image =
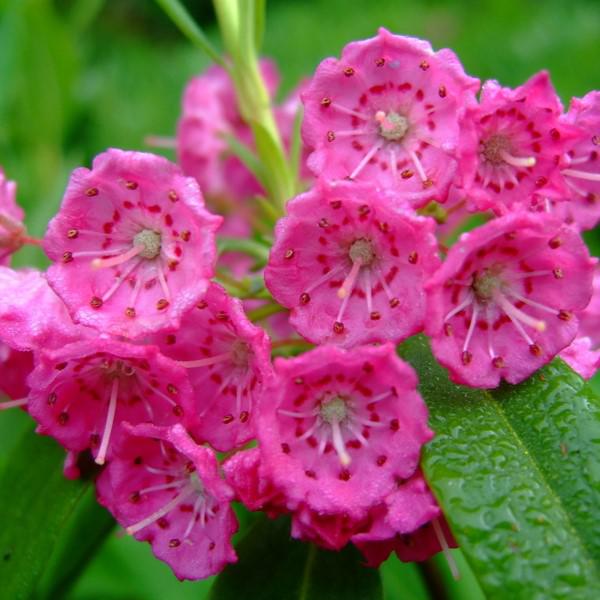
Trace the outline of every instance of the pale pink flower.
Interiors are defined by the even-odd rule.
[[[241,161],[229,151],[227,136],[233,136],[240,142],[248,146],[253,146],[253,139],[251,129],[243,120],[239,111],[233,82],[225,70],[219,66],[212,66],[201,75],[191,79],[184,92],[182,111],[177,130],[177,147],[178,161],[186,174],[195,178],[199,183],[203,192],[211,202],[225,198],[238,201],[259,193],[263,190],[257,180]],[[269,93],[273,96],[278,86],[279,76],[274,63],[268,60],[261,60],[261,72]]]
[[[410,477],[418,467],[421,446],[433,436],[427,425],[427,409],[416,389],[417,380],[413,370],[397,357],[392,343],[375,347],[361,347],[348,352],[333,346],[323,346],[290,359],[277,359],[275,363],[276,377],[262,395],[257,416],[257,434],[265,475],[284,496],[286,509],[294,511],[302,506],[325,515],[345,515],[354,521],[364,518],[372,507],[384,501],[385,497],[395,489],[398,480]]]
[[[105,338],[72,343],[59,350],[41,352],[37,357],[36,366],[28,381],[31,388],[28,407],[30,413],[38,423],[38,432],[52,436],[68,450],[76,452],[91,449],[97,463],[102,464],[111,457],[114,442],[123,434],[122,423],[127,420],[132,423],[151,422],[161,425],[176,423],[193,411],[193,396],[186,370],[175,362],[161,355],[156,347],[136,345]]]
[[[514,89],[502,87],[495,81],[487,81],[483,86],[479,105],[468,107],[461,122],[460,157],[459,167],[460,183],[467,195],[483,210],[492,209],[501,215],[512,209],[514,205],[528,207],[537,197],[560,198],[565,195],[566,190],[558,166],[561,157],[576,133],[575,128],[560,121],[562,106],[547,73],[543,71],[535,75],[522,85]]]
[[[329,58],[320,63],[308,88],[304,93],[305,115],[302,130],[305,142],[312,151],[307,165],[316,175],[329,179],[345,179],[369,181],[372,185],[393,190],[415,206],[422,206],[432,199],[443,201],[455,171],[455,160],[459,134],[458,120],[465,107],[474,103],[479,81],[466,75],[456,55],[447,48],[434,53],[428,41],[395,35],[382,28],[374,38],[349,44],[343,49],[341,59]]]
[[[286,216],[277,223],[275,240],[265,272],[265,284],[279,303],[292,310],[289,322],[309,341],[317,343],[332,343],[346,347],[372,341],[400,341],[422,329],[425,312],[424,280],[438,267],[437,243],[433,234],[434,221],[401,211],[393,205],[397,200],[364,184],[346,184],[332,185],[322,182],[318,187],[288,203]]]
[[[210,284],[207,293],[183,318],[179,329],[171,332],[158,334],[150,338],[151,342],[157,344],[164,355],[174,360],[188,372],[195,396],[195,411],[187,416],[186,424],[197,438],[210,443],[219,451],[228,451],[254,438],[256,399],[272,376],[272,369],[270,361],[270,340],[261,328],[252,324],[245,315],[240,300],[230,297],[218,284]]]
[[[561,167],[561,174],[564,179],[570,195],[570,201],[558,203],[556,209],[561,215],[572,221],[582,230],[593,229],[600,219],[600,92],[593,91],[581,98],[573,98],[570,105],[569,110],[563,118],[564,122],[580,129],[580,135],[575,145],[564,155]]]
[[[170,428],[149,425],[125,426],[128,433],[117,445],[113,459],[99,478],[97,487],[99,502],[107,507],[121,525],[138,540],[149,542],[155,555],[168,564],[179,579],[201,579],[218,573],[229,563],[235,562],[237,558],[230,539],[237,529],[237,521],[230,504],[234,493],[220,476],[214,451],[196,444],[180,424]]]
[[[11,254],[22,246],[26,232],[23,222],[24,217],[24,213],[20,206],[16,203],[16,183],[6,179],[3,171],[0,167],[0,265],[7,265]]]
[[[575,231],[548,215],[516,212],[492,221],[466,234],[450,249],[447,259],[425,287],[428,293],[428,316],[426,331],[432,338],[432,348],[436,357],[450,372],[452,381],[472,386],[488,388],[497,386],[502,378],[517,384],[549,361],[575,338],[578,327],[577,312],[583,309],[590,300],[595,260],[591,259],[584,243]]]
[[[600,350],[594,350],[592,344],[590,337],[577,336],[570,345],[563,349],[559,355],[568,365],[584,379],[589,379],[594,376],[600,367]]]
[[[196,180],[183,176],[177,166],[161,157],[149,154],[111,149],[95,158],[92,170],[81,168],[73,171],[60,211],[51,221],[44,242],[44,250],[54,262],[47,272],[48,282],[64,301],[75,321],[115,335],[138,337],[152,331],[178,326],[181,316],[196,303],[205,291],[216,260],[215,233],[223,218],[207,212]]]

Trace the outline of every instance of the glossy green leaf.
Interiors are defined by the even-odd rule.
[[[600,401],[581,379],[560,362],[553,363],[519,386],[505,386],[494,392],[466,388],[450,383],[444,370],[434,361],[424,337],[419,336],[404,344],[400,353],[419,371],[421,391],[430,408],[430,423],[437,435],[424,452],[423,469],[445,511],[453,531],[487,598],[535,599],[540,598],[600,598],[599,536],[600,510]]]
[[[272,522],[262,515],[237,546],[239,560],[237,564],[228,566],[222,574],[217,577],[208,600],[239,600],[246,598],[259,600],[383,600],[383,594],[378,570],[363,567],[360,553],[352,545],[339,552],[330,552],[309,544],[290,539],[290,521],[282,517]]]
[[[91,482],[82,480],[70,481],[64,478],[62,469],[65,453],[56,442],[46,437],[35,435],[30,426],[11,451],[0,472],[0,513],[2,520],[0,531],[0,597],[15,600],[31,598],[50,563],[60,537],[67,531],[80,503],[90,488]],[[65,556],[83,551],[84,544],[78,544],[77,539],[72,539],[70,550],[65,552]],[[87,532],[87,522],[80,522],[81,532]],[[72,556],[73,560],[80,561],[80,557]],[[64,568],[69,571],[70,566],[65,563]],[[48,582],[48,589],[52,588],[52,583]]]

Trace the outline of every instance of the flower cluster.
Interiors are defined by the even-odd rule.
[[[52,264],[46,271],[9,268],[10,254],[29,242],[15,198],[15,184],[0,178],[0,390],[10,398],[0,408],[24,407],[38,424],[38,432],[52,436],[69,452],[64,474],[77,478],[80,453],[90,453],[98,466],[97,497],[129,534],[148,542],[179,578],[204,578],[237,559],[230,539],[238,526],[230,503],[234,500],[273,516],[291,514],[292,536],[335,550],[353,542],[375,567],[393,551],[404,561],[423,560],[455,542],[420,468],[421,449],[433,436],[414,370],[396,355],[396,345],[422,331],[430,337],[433,353],[456,383],[485,388],[522,381],[558,354],[587,378],[600,366],[598,320],[600,277],[579,233],[600,221],[600,94],[593,91],[564,112],[545,72],[512,90],[491,81],[480,87],[450,50],[433,51],[426,41],[394,35],[382,29],[375,38],[347,45],[340,59],[324,59],[313,76],[272,112],[285,148],[293,148],[295,112],[304,104],[300,158],[305,190],[287,203],[270,239],[261,219],[265,189],[235,152],[231,140],[253,151],[252,129],[243,119],[230,75],[218,66],[193,79],[186,90],[176,140],[179,166],[153,154],[110,149],[96,157],[91,167],[74,170],[60,208],[41,243]],[[279,78],[273,64],[263,60],[260,70],[272,98]],[[479,213],[486,223],[449,241],[472,213]]]

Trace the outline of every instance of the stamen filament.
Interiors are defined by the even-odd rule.
[[[156,270],[159,282],[166,300],[170,302],[171,300],[171,296],[169,288],[167,284],[166,278],[160,260],[156,262]]]
[[[535,166],[536,162],[536,157],[518,157],[511,154],[505,150],[501,149],[499,151],[499,156],[508,164],[514,167],[531,167]]]
[[[351,462],[351,458],[346,449],[341,430],[339,421],[334,419],[330,422],[332,433],[332,439],[333,445],[335,450],[338,455],[340,462],[343,466],[348,466]]]
[[[227,361],[231,359],[231,352],[227,352],[216,355],[202,359],[182,361],[176,361],[181,366],[187,368],[193,368],[204,367],[216,364]]]
[[[134,246],[124,253],[108,259],[97,258],[91,261],[91,266],[96,269],[117,266],[124,263],[138,255],[145,250],[145,245],[139,244]]]
[[[363,272],[364,285],[366,297],[367,311],[369,317],[372,312],[373,308],[372,301],[372,289],[371,276],[370,269],[366,268]]]
[[[383,141],[379,141],[373,145],[357,166],[354,170],[349,176],[349,179],[355,179],[365,167],[371,159],[382,147],[384,143]]]
[[[585,171],[574,169],[566,169],[561,171],[563,176],[569,176],[589,181],[596,181],[594,182],[600,181],[600,173],[593,173]]]
[[[147,526],[153,523],[167,514],[176,507],[189,496],[195,493],[195,491],[191,486],[187,486],[182,492],[162,507],[144,519],[126,528],[126,531],[129,535],[134,534]]]
[[[498,304],[511,319],[516,319],[540,332],[544,332],[546,328],[546,322],[541,320],[536,319],[527,314],[512,304],[501,292],[497,291],[494,296],[494,299]]]
[[[288,417],[297,418],[309,418],[314,416],[318,413],[318,409],[312,411],[302,412],[291,411],[284,409],[278,409],[278,413]]]
[[[412,149],[408,153],[422,182],[427,182],[428,178],[423,167],[421,162],[416,154]]]
[[[163,484],[151,486],[139,490],[139,494],[145,494],[150,493],[156,491],[162,491],[174,488],[179,487],[187,483],[187,479],[182,479],[184,480],[179,480],[174,482]]]
[[[105,426],[99,450],[95,462],[100,465],[104,465],[114,422],[117,405],[119,383],[119,379],[117,376],[112,383],[111,392]]]
[[[451,553],[446,539],[438,519],[436,518],[431,522],[437,539],[442,549],[444,556],[445,557],[452,575],[455,580],[460,580],[460,573],[453,557]]]
[[[119,289],[125,279],[130,276],[133,272],[141,263],[142,258],[137,261],[133,262],[129,268],[118,277],[113,284],[102,297],[102,301],[105,302],[110,299],[115,292]]]
[[[554,315],[558,315],[559,311],[553,308],[548,306],[532,300],[518,293],[511,289],[506,289],[505,292],[528,305],[539,309],[547,312]]]
[[[312,283],[306,290],[307,294],[311,292],[321,285],[325,283],[331,279],[344,268],[343,264],[338,264],[338,265]]]
[[[28,401],[28,398],[23,398],[4,402],[0,402],[0,410],[8,409],[11,408],[16,407],[20,407],[26,405]]]
[[[334,108],[343,113],[368,121],[370,120],[369,116],[347,108],[344,106],[334,102],[332,102],[330,106]]]
[[[447,313],[444,319],[444,323],[448,321],[454,316],[461,311],[468,307],[473,301],[473,295],[469,292],[463,301],[453,309]]]
[[[349,273],[346,277],[342,285],[338,290],[337,294],[339,298],[343,299],[347,296],[351,294],[354,288],[358,274],[362,265],[362,261],[358,259],[352,263],[352,267]]]
[[[193,511],[185,531],[183,537],[184,540],[188,538],[193,528],[197,518],[199,510],[201,507],[202,503],[205,503],[205,498],[201,495],[199,495],[194,504]]]
[[[477,303],[473,303],[473,307],[467,335],[464,342],[463,347],[463,352],[467,351],[476,325],[479,308]]]

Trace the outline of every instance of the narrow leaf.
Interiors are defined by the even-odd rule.
[[[65,453],[52,439],[33,434],[33,427],[29,427],[20,440],[14,447],[0,471],[0,513],[2,520],[0,531],[0,588],[2,597],[17,600],[30,598],[50,562],[58,541],[68,524],[78,505],[92,484],[88,481],[70,481],[64,478],[62,469]]]
[[[282,517],[272,522],[262,515],[238,545],[239,563],[229,566],[217,578],[209,595],[209,600],[238,600],[245,598],[262,600],[383,600],[383,594],[378,571],[362,565],[360,554],[352,545],[339,552],[328,552],[310,544],[290,539],[290,521]]]
[[[600,595],[600,570],[596,553],[599,540],[595,528],[600,517],[598,478],[600,471],[600,401],[564,365],[552,364],[521,386],[506,386],[494,393],[453,385],[442,368],[434,361],[424,337],[417,337],[404,344],[400,352],[416,367],[420,377],[420,389],[429,406],[431,426],[437,435],[425,449],[423,468],[435,493],[445,510],[453,531],[487,598],[591,598]],[[560,448],[559,438],[565,439],[566,452]],[[591,527],[588,534],[582,533],[586,523]],[[564,478],[564,486],[557,483]]]

